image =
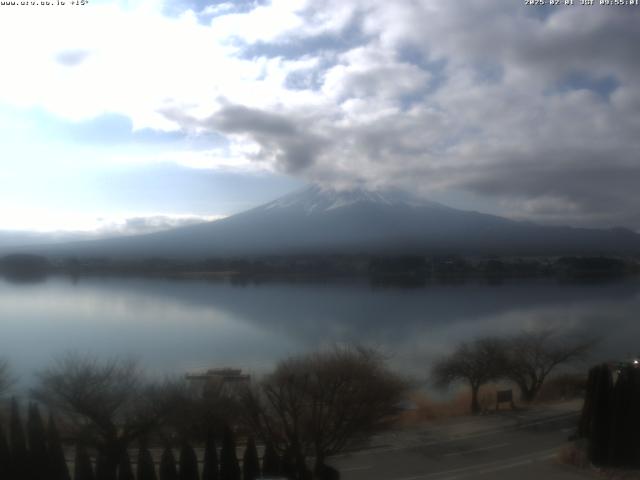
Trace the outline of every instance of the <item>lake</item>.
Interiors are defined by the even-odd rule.
[[[241,285],[220,281],[85,277],[77,279],[62,276],[48,278],[36,283],[13,283],[0,278],[0,357],[7,358],[24,386],[32,381],[34,372],[48,365],[55,356],[71,351],[91,353],[101,357],[134,356],[152,375],[177,374],[204,368],[230,366],[243,368],[256,375],[267,371],[286,356],[341,342],[355,342],[378,347],[388,354],[393,367],[425,380],[431,362],[458,342],[481,335],[516,333],[524,329],[553,328],[577,335],[596,335],[601,339],[594,360],[626,358],[640,352],[640,282],[637,277],[605,282],[575,283],[544,279],[510,280],[495,284],[480,280],[431,284],[418,288],[375,287],[364,280],[296,283],[283,281]]]

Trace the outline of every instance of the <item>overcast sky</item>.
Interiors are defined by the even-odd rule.
[[[640,231],[640,54],[640,7],[525,6],[523,1],[487,0],[292,0],[217,2],[201,0],[92,1],[80,6],[0,6],[0,229],[131,229],[137,231],[232,214],[312,182],[343,188],[356,185],[372,188],[400,187],[453,206],[539,222],[606,227],[623,225]]]

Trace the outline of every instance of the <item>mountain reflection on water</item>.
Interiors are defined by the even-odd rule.
[[[626,357],[639,352],[640,324],[636,319],[640,309],[640,280],[635,278],[585,283],[560,282],[547,279],[507,280],[499,283],[476,280],[453,283],[432,283],[415,289],[375,285],[362,281],[234,283],[227,281],[204,281],[137,278],[87,277],[73,280],[67,277],[50,277],[35,283],[13,283],[0,278],[0,356],[10,359],[14,373],[28,383],[33,372],[46,366],[55,356],[68,351],[87,352],[101,356],[133,356],[152,374],[181,374],[188,370],[217,366],[237,366],[257,374],[267,371],[281,358],[338,342],[355,342],[379,347],[387,353],[393,366],[420,379],[426,378],[433,358],[448,351],[455,343],[482,335],[515,333],[525,329],[554,328],[570,334],[596,336],[601,339],[596,353],[597,359]]]

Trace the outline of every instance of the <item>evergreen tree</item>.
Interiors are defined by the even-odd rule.
[[[218,459],[215,437],[212,431],[208,431],[205,445],[204,462],[202,476],[202,480],[219,480]]]
[[[93,470],[91,460],[88,453],[85,448],[81,445],[77,443],[76,448],[75,463],[74,480],[95,480],[95,476]]]
[[[160,464],[160,480],[178,480],[178,473],[176,467],[176,461],[172,449],[169,447],[167,447],[162,454]]]
[[[587,394],[590,398],[588,425],[585,430],[588,431],[588,455],[590,460],[595,464],[600,465],[604,465],[608,463],[608,458],[611,429],[611,400],[613,385],[613,379],[608,365],[603,364],[593,368],[593,381]]]
[[[594,407],[593,409],[594,403],[597,378],[599,371],[599,366],[595,367],[592,367],[589,371],[585,389],[585,397],[579,422],[578,429],[578,437],[583,438],[589,438],[591,433],[591,429]]]
[[[637,367],[632,370],[631,381],[633,386],[632,389],[632,398],[631,402],[632,407],[630,411],[629,420],[629,424],[632,432],[631,441],[633,446],[630,454],[632,459],[633,459],[629,466],[636,469],[640,468],[640,435],[637,433],[640,432],[640,411],[637,407],[640,403],[640,371]]]
[[[135,480],[135,478],[131,464],[130,457],[127,450],[125,450],[122,455],[118,468],[118,480]]]
[[[139,450],[138,458],[137,473],[137,480],[157,480],[153,459],[147,447],[145,442],[141,442]]]
[[[5,436],[2,426],[0,424],[0,479],[4,480],[9,478],[10,470],[10,449]]]
[[[30,403],[28,408],[27,425],[27,434],[29,450],[29,460],[31,467],[32,480],[50,480],[50,476],[48,468],[48,456],[46,434],[44,425],[38,407],[35,403]]]
[[[296,478],[300,480],[313,480],[313,473],[309,468],[307,464],[306,459],[302,454],[297,454],[295,463],[296,473]]]
[[[316,467],[315,476],[316,480],[340,480],[340,475],[339,471],[334,468],[323,463]]]
[[[116,471],[111,467],[110,461],[107,457],[104,452],[98,451],[96,462],[95,475],[96,473],[96,480],[116,480]]]
[[[281,468],[281,472],[283,476],[290,480],[294,480],[297,478],[297,474],[295,462],[295,456],[291,448],[287,447],[283,454]]]
[[[597,379],[596,388],[596,397],[594,403],[594,417],[592,431],[592,441],[590,445],[593,454],[592,461],[597,464],[607,464],[609,460],[608,453],[611,435],[611,409],[613,385],[612,373],[607,365],[602,365]]]
[[[609,465],[621,467],[632,467],[637,466],[640,459],[638,458],[640,443],[638,433],[640,426],[638,421],[639,417],[637,412],[640,401],[639,389],[640,379],[640,371],[630,366],[625,366],[621,370],[613,390],[611,405],[611,436],[609,445],[608,460]]]
[[[236,454],[236,445],[234,435],[231,429],[227,426],[224,427],[222,447],[220,457],[220,480],[240,480],[241,474]]]
[[[48,423],[47,433],[48,455],[47,463],[49,474],[46,480],[70,480],[70,475],[66,461],[64,451],[56,425],[52,415],[50,415]]]
[[[258,455],[256,446],[254,438],[251,435],[248,439],[243,458],[243,480],[256,480],[260,475],[260,468]]]
[[[180,457],[180,461],[179,480],[199,480],[198,463],[196,454],[193,448],[186,441],[181,448]]]
[[[630,365],[625,365],[620,368],[617,379],[614,385],[610,366],[603,364],[594,367],[590,370],[587,384],[586,395],[579,427],[579,436],[588,439],[588,458],[595,464],[601,466],[616,466],[626,468],[640,466],[640,412],[638,408],[640,401],[640,370]]]
[[[281,474],[281,470],[280,459],[272,443],[268,441],[265,446],[265,450],[264,455],[262,461],[262,472],[265,477],[273,476],[277,476]]]
[[[11,463],[11,473],[14,479],[26,479],[30,478],[30,472],[28,454],[25,435],[19,411],[19,406],[17,401],[14,397],[11,404],[10,429],[9,435],[10,439]]]

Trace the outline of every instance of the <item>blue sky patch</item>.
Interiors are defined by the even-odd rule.
[[[261,5],[269,4],[269,0],[178,0],[180,1],[167,2],[164,7],[164,14],[173,17],[178,16],[188,10],[191,10],[197,14],[201,23],[207,24],[215,16],[204,12],[207,7],[214,7],[228,4],[230,8],[220,8],[218,15],[233,13],[245,13],[250,11]]]
[[[344,52],[367,43],[370,39],[362,30],[362,19],[360,15],[354,15],[350,22],[337,34],[322,34],[297,38],[293,42],[290,38],[279,42],[259,42],[243,45],[241,58],[249,59],[261,57],[281,57],[287,59],[295,59],[306,56],[316,56],[327,52],[338,53]]]
[[[603,99],[608,101],[612,93],[620,86],[620,82],[613,76],[607,76],[595,77],[583,72],[572,72],[563,79],[558,85],[556,89],[558,93],[565,93],[574,90],[587,90],[591,91],[599,96]]]

